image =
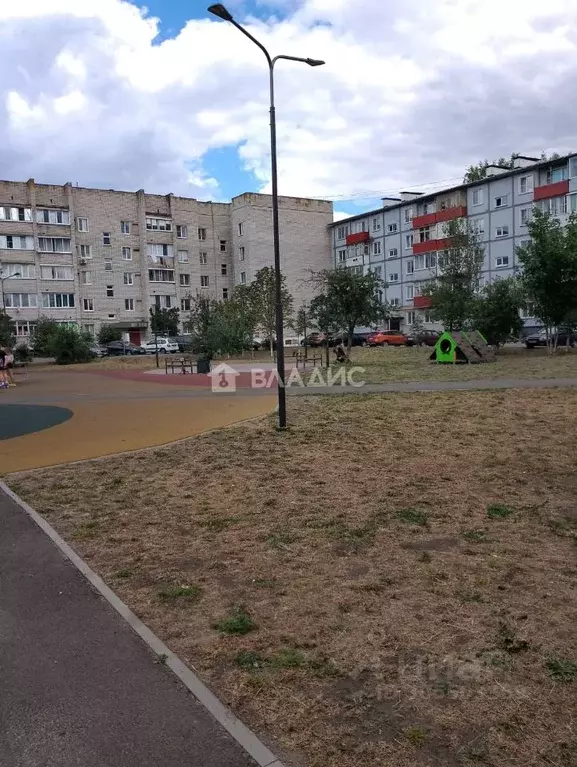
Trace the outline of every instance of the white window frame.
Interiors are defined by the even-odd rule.
[[[92,298],[83,298],[82,311],[85,312],[94,312],[94,299]]]
[[[199,227],[198,230],[198,237],[199,241],[206,241],[207,239],[207,229],[203,227]]]
[[[471,222],[471,228],[474,234],[481,235],[485,233],[485,221],[484,217],[479,219],[473,219]]]
[[[146,231],[172,232],[172,221],[170,218],[162,217],[146,217]]]
[[[92,259],[92,255],[91,244],[79,245],[79,258],[86,260]]]
[[[401,305],[400,298],[398,297],[394,297],[389,300],[390,307],[398,307]]]
[[[106,285],[106,297],[109,298],[114,298],[114,285]]]
[[[238,222],[237,226],[238,230],[238,236],[243,236],[244,234],[244,222]]]
[[[507,255],[505,256],[499,256],[495,257],[495,268],[509,268],[509,256]]]
[[[202,265],[207,265],[208,259],[208,252],[200,251],[199,254],[199,264]]]
[[[239,249],[239,261],[244,261],[245,259],[245,248],[244,246],[240,246]]]
[[[179,275],[179,283],[180,287],[190,287],[190,274],[186,273],[182,273],[180,274]]]
[[[494,200],[495,205],[495,209],[500,209],[506,207],[508,207],[508,194],[503,194],[495,197]],[[501,204],[498,204],[498,200],[502,200]]]
[[[390,283],[397,283],[399,280],[399,276],[398,272],[394,272],[396,273],[390,273],[388,276],[387,281]]]
[[[19,250],[27,250],[34,251],[34,237],[29,235],[0,235],[0,249]]]
[[[124,307],[125,311],[130,312],[136,311],[135,310],[135,302],[134,298],[125,298],[124,301]]]
[[[521,227],[526,227],[531,217],[532,207],[524,207],[519,209],[519,219]]]
[[[75,308],[75,297],[74,293],[50,293],[42,293],[42,308],[55,309],[68,309]],[[50,306],[50,297],[54,297],[54,303],[58,304],[58,295],[60,298],[61,306]]]
[[[376,216],[378,217],[373,217],[372,222],[372,230],[375,231],[380,231],[381,229],[381,222],[380,217]]]
[[[483,204],[483,188],[478,188],[480,189],[473,189],[472,192],[472,206],[479,206]],[[477,201],[475,201],[475,197],[477,194]]]
[[[188,250],[178,250],[177,253],[178,263],[188,263],[189,261],[189,255]]]
[[[160,283],[175,284],[175,274],[174,269],[163,267],[156,267],[154,268],[149,268],[148,275],[149,282],[154,283]]]
[[[181,311],[190,311],[191,309],[191,299],[186,297],[185,298],[181,298],[180,303]]]
[[[397,258],[398,256],[398,248],[393,248],[388,250],[388,258]]]
[[[413,274],[414,272],[414,261],[413,259],[406,261],[406,274]]]
[[[38,295],[35,293],[4,293],[4,308],[22,309],[26,309],[30,308],[34,309],[38,308]],[[23,296],[27,296],[28,305],[23,304]],[[18,296],[17,303],[14,299]]]
[[[17,275],[16,279],[23,280],[36,279],[36,269],[35,264],[5,263],[1,265],[1,270],[3,279],[14,277]]]
[[[131,233],[131,221],[121,220],[120,224],[121,234],[126,235],[130,235]]]
[[[223,301],[227,301],[229,298],[229,289],[227,288],[222,288],[222,299]]]
[[[38,248],[39,252],[50,253],[71,253],[71,238],[51,237],[39,236],[38,241]],[[46,249],[45,242],[50,240],[52,243],[52,249]],[[57,249],[57,242],[62,243],[61,248],[68,248],[67,250],[63,249]],[[63,243],[68,243],[67,246]]]
[[[347,250],[345,249],[339,249],[337,252],[337,262],[338,264],[342,264],[346,262],[347,256]]]
[[[380,240],[378,240],[373,242],[372,247],[372,251],[373,255],[381,255],[382,251],[382,244]]]
[[[508,225],[503,225],[505,226],[497,227],[495,230],[495,238],[504,238],[509,236],[509,229]]]
[[[178,225],[177,223],[176,229],[176,233],[177,239],[187,239],[188,235],[188,232],[187,225]]]
[[[81,271],[81,284],[86,285],[91,285],[92,283],[92,271],[88,270],[84,270],[86,271]]]
[[[405,293],[406,299],[407,301],[415,299],[414,298],[415,293],[414,289],[414,285],[413,284],[409,284],[405,286]]]
[[[240,284],[245,285],[247,284],[246,273],[247,272],[241,272],[240,275]]]
[[[200,278],[200,287],[204,289],[209,287],[209,275],[201,275]]]
[[[518,182],[518,190],[519,194],[527,194],[533,192],[534,188],[534,179],[533,174],[524,174],[519,177]],[[522,183],[525,182],[525,184]]]
[[[125,272],[123,275],[123,284],[127,286],[133,286],[134,284],[134,273],[132,272]]]
[[[60,265],[48,265],[42,264],[40,267],[40,279],[48,281],[74,281],[74,270],[72,266]],[[59,275],[59,270],[62,270],[61,274],[66,274],[70,276],[63,276]],[[51,270],[51,274],[47,275],[47,270]]]
[[[406,312],[407,324],[412,326],[415,322],[416,318],[416,311],[414,310],[410,310]]]
[[[122,260],[125,261],[131,261],[133,260],[132,255],[132,248],[129,246],[123,246],[122,249]]]
[[[414,242],[414,237],[412,233],[410,234],[406,234],[405,237],[405,249],[410,250],[412,250]]]
[[[228,276],[228,264],[225,263],[221,263],[221,276]]]
[[[89,232],[89,219],[86,217],[77,217],[76,224],[77,222],[77,232]]]
[[[107,231],[108,232],[102,232],[102,244],[107,247],[111,246],[111,232]]]
[[[63,209],[37,208],[36,211],[36,221],[40,224],[46,224],[58,226],[70,226],[70,211]],[[59,218],[63,220],[58,221]]]
[[[112,258],[105,258],[104,261],[104,271],[108,272],[112,272],[113,270],[113,263]]]
[[[388,234],[394,234],[398,232],[398,224],[394,222],[389,224],[388,223],[387,230]]]
[[[412,206],[405,208],[404,213],[404,219],[405,223],[410,223],[413,219],[414,215],[414,211]]]

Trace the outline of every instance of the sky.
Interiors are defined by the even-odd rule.
[[[459,183],[469,164],[518,152],[539,157],[542,151],[563,153],[577,149],[577,2],[571,0],[337,0],[227,0],[229,11],[275,54],[322,58],[326,66],[315,68],[285,60],[276,71],[279,179],[280,194],[334,199],[336,218],[378,206],[381,197],[407,190],[431,191]],[[147,5],[121,0],[0,0],[0,176],[4,179],[59,183],[175,194],[223,201],[246,191],[270,192],[270,163],[267,65],[261,52],[233,26],[206,13],[207,0],[148,0]]]

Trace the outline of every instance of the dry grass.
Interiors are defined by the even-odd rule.
[[[361,377],[368,383],[429,380],[448,381],[473,380],[492,378],[544,378],[577,377],[577,350],[560,350],[551,358],[545,349],[528,350],[520,347],[508,347],[500,350],[496,362],[487,364],[467,365],[443,365],[430,362],[431,348],[379,347],[369,349],[355,348],[352,353],[352,363],[365,368],[365,374]]]
[[[577,391],[471,392],[305,399],[290,402],[291,430],[278,435],[268,419],[223,430],[175,446],[72,467],[12,476],[9,484],[48,518],[133,609],[255,729],[274,737],[288,764],[322,767],[466,765],[574,767],[577,756],[577,646],[577,516],[575,511]]]

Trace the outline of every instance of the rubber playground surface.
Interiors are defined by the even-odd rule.
[[[212,393],[210,378],[195,375],[152,376],[134,371],[75,372],[72,368],[52,368],[36,369],[32,365],[29,372],[16,388],[0,391],[0,475],[164,444],[271,412],[276,404],[276,392],[243,390],[249,383],[250,376],[238,377],[236,394]]]

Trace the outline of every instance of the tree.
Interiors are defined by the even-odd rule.
[[[98,343],[104,346],[109,343],[122,340],[122,332],[120,328],[107,324],[103,324],[99,330],[97,337]]]
[[[11,348],[13,343],[12,325],[11,324],[12,321],[10,317],[4,309],[0,309],[0,347],[7,347]]]
[[[327,369],[330,365],[329,346],[329,335],[336,330],[338,330],[338,325],[334,315],[334,310],[327,294],[321,294],[314,297],[310,304],[310,314],[311,318],[325,337],[325,347],[326,363]]]
[[[52,345],[59,326],[56,321],[45,317],[40,317],[36,324],[33,340],[34,352],[36,356],[50,357],[55,356]]]
[[[512,336],[516,337],[520,335],[523,324],[520,314],[520,310],[525,303],[522,285],[518,279],[512,277],[505,279],[499,279],[491,283],[484,288],[474,307],[474,324],[476,329],[480,330],[489,343],[495,346],[503,344]]]
[[[50,342],[51,356],[55,356],[55,362],[60,365],[88,362],[92,359],[92,355],[90,347],[92,342],[91,336],[88,333],[80,331],[76,326],[59,324]]]
[[[347,353],[351,350],[354,328],[359,325],[371,325],[388,316],[388,307],[381,302],[379,293],[383,285],[382,280],[373,272],[369,272],[365,275],[357,274],[350,269],[340,267],[333,270],[326,270],[313,274],[312,280],[321,290],[321,295],[325,297],[321,303],[323,313],[327,314],[326,320],[330,320],[332,325],[345,330],[347,334]]]
[[[238,299],[234,297],[227,301],[219,302],[206,296],[198,296],[192,299],[191,311],[186,325],[191,335],[193,348],[200,355],[206,359],[211,360],[218,353],[231,355],[239,353],[251,346],[254,329],[254,319],[249,307],[242,296]]]
[[[292,322],[291,327],[296,333],[298,337],[303,337],[303,344],[306,358],[307,355],[308,343],[308,336],[309,332],[313,327],[315,323],[310,307],[305,304],[303,304],[297,312]]]
[[[274,344],[276,333],[276,292],[275,269],[271,267],[263,267],[256,274],[254,279],[244,292],[249,302],[256,326],[261,327],[269,341],[271,357],[273,356]],[[281,299],[284,321],[288,326],[291,322],[293,299],[286,286],[286,278],[281,273]]]
[[[523,280],[528,300],[534,302],[536,315],[549,331],[570,322],[577,312],[577,214],[572,213],[564,228],[558,219],[535,209],[527,227],[531,238],[526,246],[517,248],[517,257],[523,265]],[[548,336],[549,351],[554,352],[557,345],[557,335],[551,332]]]
[[[169,309],[155,306],[150,310],[150,328],[152,333],[163,336],[174,336],[178,334],[179,326],[179,310],[175,307]]]
[[[432,299],[431,313],[434,319],[442,322],[445,328],[450,331],[463,329],[474,314],[474,308],[484,257],[484,250],[477,235],[464,219],[454,219],[446,224],[445,235],[449,240],[449,247],[439,259],[440,272],[436,280],[423,288],[422,294]]]
[[[481,161],[475,165],[471,165],[464,174],[463,183],[469,183],[475,181],[479,181],[487,177],[487,168],[492,165],[508,169],[512,169],[514,165],[514,160],[520,155],[517,153],[513,153],[509,159],[502,157],[490,163],[488,160]]]

